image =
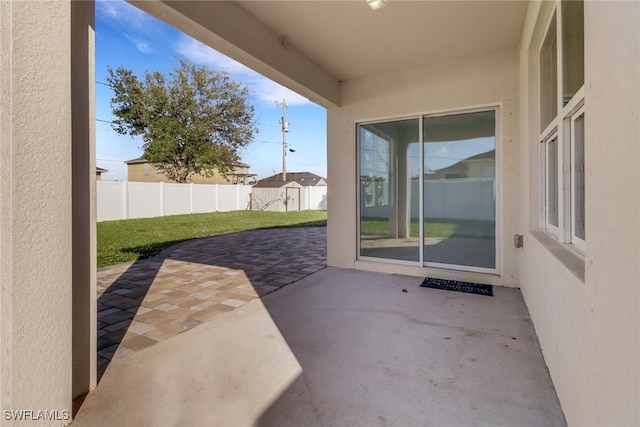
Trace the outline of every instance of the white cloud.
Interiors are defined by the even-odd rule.
[[[136,38],[125,33],[122,34],[128,39],[128,40],[132,42],[137,49],[141,52],[145,54],[147,54],[151,53],[155,51],[151,46],[151,45],[148,41],[141,39]]]
[[[182,35],[176,44],[176,52],[187,58],[194,63],[226,71],[230,74],[249,74],[253,71],[238,62],[224,55],[186,35]]]
[[[119,4],[113,1],[97,0],[95,3],[96,12],[112,18],[116,18],[119,13]]]
[[[229,73],[232,78],[239,80],[250,88],[253,95],[262,101],[270,103],[286,99],[288,105],[296,105],[311,104],[309,100],[293,91],[265,77],[234,60],[218,52],[202,43],[188,36],[183,35],[176,45],[176,49],[177,53],[185,57],[194,63],[225,71]]]
[[[450,154],[450,150],[447,146],[443,145],[435,152],[432,154],[437,155],[444,156]]]
[[[96,0],[95,5],[96,15],[109,18],[117,25],[125,28],[129,27],[145,28],[153,18],[141,10],[123,0]]]
[[[311,103],[308,99],[297,93],[265,77],[255,73],[258,78],[250,80],[247,84],[253,89],[255,96],[266,102],[272,103],[275,101],[281,102],[285,98],[289,106],[309,104]]]

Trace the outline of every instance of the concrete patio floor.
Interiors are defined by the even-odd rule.
[[[263,425],[274,426],[356,425],[441,426],[562,426],[566,424],[521,295],[517,289],[494,288],[495,297],[490,297],[420,288],[421,278],[325,268],[286,287],[217,316],[199,326],[112,361],[97,388],[88,395],[74,420],[76,426],[153,426],[178,425],[235,426]]]

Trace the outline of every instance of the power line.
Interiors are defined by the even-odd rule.
[[[258,122],[257,124],[260,126],[262,126],[275,127],[275,125],[263,122]]]
[[[254,148],[250,151],[245,152],[244,155],[248,155],[256,151],[265,144],[269,143],[274,144],[280,144],[280,142],[275,141],[271,141],[271,139],[275,137],[278,134],[274,134],[266,140],[258,141],[253,141],[260,144],[251,148]]]
[[[120,160],[108,159],[96,158],[96,161],[113,162],[123,163],[126,161],[124,160]]]
[[[94,119],[99,122],[102,122],[112,124],[118,124],[116,123],[115,122],[101,119],[96,119],[98,118]]]

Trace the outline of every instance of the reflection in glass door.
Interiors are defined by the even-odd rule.
[[[419,153],[419,119],[393,121],[364,125],[359,127],[360,158],[360,255],[365,256],[419,262],[420,258],[419,221],[419,193],[417,185],[420,170]]]
[[[496,193],[495,189],[496,153],[495,110],[439,116],[422,116],[411,119],[362,124],[358,128],[359,150],[359,238],[360,256],[413,262],[422,265],[446,268],[485,271],[496,271]]]
[[[423,118],[424,168],[423,207],[424,223],[424,249],[423,260],[426,265],[438,265],[465,266],[496,269],[495,232],[496,228],[495,213],[495,111],[484,111],[471,113]]]

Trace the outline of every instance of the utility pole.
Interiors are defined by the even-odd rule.
[[[286,119],[286,110],[287,108],[286,99],[283,99],[282,104],[275,100],[276,106],[282,106],[282,117],[280,121],[282,128],[283,145],[282,146],[282,177],[283,181],[286,181],[286,151],[287,147],[286,142],[286,134],[289,130],[289,124]]]

